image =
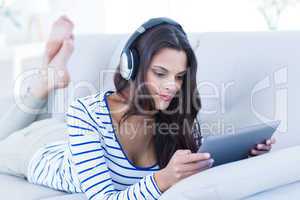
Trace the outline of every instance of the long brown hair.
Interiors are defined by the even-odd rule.
[[[169,48],[177,50],[181,50],[185,52],[187,57],[187,72],[184,76],[182,86],[180,90],[172,100],[168,108],[164,111],[158,111],[153,114],[155,125],[155,133],[154,137],[155,141],[155,147],[156,155],[160,168],[165,167],[168,163],[175,151],[179,149],[189,149],[193,152],[197,152],[199,145],[199,141],[197,141],[197,137],[192,132],[194,129],[196,116],[201,107],[200,98],[197,89],[196,79],[197,65],[196,57],[186,36],[179,29],[172,25],[164,24],[155,27],[149,30],[142,35],[135,41],[134,46],[139,55],[139,64],[135,79],[129,81],[123,78],[120,74],[120,69],[119,65],[114,76],[114,83],[117,93],[122,94],[126,89],[130,88],[129,105],[128,111],[124,114],[119,122],[124,121],[129,117],[133,115],[145,115],[145,111],[151,111],[155,110],[155,101],[151,98],[143,99],[142,96],[151,96],[145,82],[146,75],[152,59],[154,55],[164,48]],[[168,125],[175,124],[179,125],[177,131],[163,130],[159,128],[161,124]],[[143,112],[139,109],[137,108],[143,108]]]

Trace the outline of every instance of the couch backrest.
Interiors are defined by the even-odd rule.
[[[199,36],[200,46],[196,52],[198,59],[199,66],[198,71],[198,85],[203,105],[203,108],[199,114],[202,125],[202,129],[204,133],[217,133],[234,130],[239,127],[274,120],[281,120],[281,123],[276,133],[278,140],[278,147],[287,145],[300,144],[300,129],[297,125],[299,121],[298,114],[300,110],[298,104],[300,97],[297,87],[300,83],[299,78],[300,71],[299,66],[300,62],[299,58],[300,46],[300,32],[255,32],[251,33],[207,33]]]
[[[277,146],[300,144],[300,129],[297,125],[299,109],[298,103],[300,99],[297,87],[300,82],[298,77],[299,73],[300,32],[249,32],[239,33],[197,33],[189,34],[189,38],[197,56],[198,62],[197,82],[202,102],[202,108],[199,113],[199,117],[203,134],[230,132],[239,127],[274,120],[283,120],[277,132],[279,142]],[[67,104],[76,97],[84,96],[102,89],[114,89],[112,76],[118,62],[119,54],[128,36],[129,35],[95,35],[91,36],[77,36],[74,54],[69,64],[72,80],[71,85],[81,87],[74,90],[74,86],[65,90],[57,91],[50,103],[54,117],[62,117],[60,113],[66,112],[66,106],[58,106]]]

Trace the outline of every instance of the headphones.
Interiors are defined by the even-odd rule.
[[[161,18],[153,18],[147,21],[138,28],[130,37],[126,43],[121,53],[120,58],[120,73],[123,78],[127,80],[135,79],[134,78],[137,72],[137,69],[139,65],[139,58],[138,51],[134,48],[133,47],[134,42],[144,33],[148,30],[156,26],[164,24],[168,24],[173,25],[176,27],[186,36],[186,34],[180,24],[169,18],[163,17],[159,17]]]

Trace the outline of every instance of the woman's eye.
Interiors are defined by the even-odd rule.
[[[178,76],[177,79],[182,80],[183,80],[184,76]]]
[[[155,72],[156,75],[160,77],[164,76],[166,74],[160,73]]]

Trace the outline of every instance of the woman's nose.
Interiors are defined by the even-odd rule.
[[[179,86],[178,85],[176,81],[177,80],[169,80],[169,81],[165,83],[165,87],[164,88],[171,93],[176,93],[178,89]]]

